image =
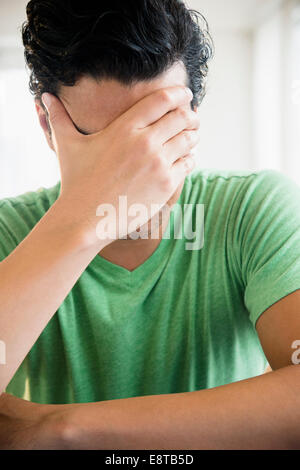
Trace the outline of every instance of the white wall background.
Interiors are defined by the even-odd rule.
[[[274,168],[285,173],[300,183],[299,131],[300,119],[300,0],[188,0],[187,4],[203,13],[208,20],[215,45],[215,56],[210,66],[207,95],[199,111],[202,119],[201,142],[198,149],[199,165],[206,168],[237,169],[251,169]],[[33,100],[28,90],[28,79],[25,71],[21,38],[19,28],[25,17],[26,0],[1,0],[0,5],[0,198],[12,196],[44,186],[51,186],[59,180],[59,172],[55,154],[49,150],[37,120]]]

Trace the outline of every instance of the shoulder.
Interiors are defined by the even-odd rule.
[[[249,170],[236,170],[232,171],[220,170],[200,169],[195,171],[187,177],[188,185],[205,187],[210,186],[220,186],[220,188],[229,186],[233,187],[248,186],[259,185],[262,183],[290,183],[296,185],[291,179],[279,171],[268,169],[253,172]]]
[[[187,197],[192,199],[194,198],[205,204],[217,203],[234,205],[239,208],[242,208],[249,205],[254,206],[267,199],[276,198],[283,200],[294,198],[299,204],[300,188],[293,180],[282,173],[275,170],[268,169],[255,172],[247,171],[234,171],[212,170],[207,169],[194,171],[188,178],[185,185],[185,189]]]
[[[44,215],[59,196],[60,186],[58,182],[56,185],[50,188],[41,188],[36,191],[31,191],[14,197],[4,198],[0,200],[0,260],[9,254],[27,235]]]
[[[252,243],[254,248],[258,238],[269,237],[277,238],[279,242],[293,233],[300,234],[300,187],[290,178],[276,170],[264,170],[256,172],[236,171],[229,172],[210,170],[201,170],[193,173],[188,177],[184,189],[183,203],[192,205],[203,204],[204,208],[206,239],[225,234],[231,248],[247,246]]]
[[[185,185],[187,193],[192,194],[196,197],[200,197],[203,201],[208,203],[212,199],[215,201],[218,196],[223,197],[225,193],[234,192],[241,189],[242,187],[246,187],[249,183],[256,178],[257,174],[249,171],[233,171],[215,170],[206,169],[202,170],[197,170],[187,177],[186,183]]]

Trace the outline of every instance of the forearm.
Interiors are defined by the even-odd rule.
[[[19,366],[73,286],[84,270],[100,249],[89,243],[84,237],[85,233],[74,219],[74,207],[69,208],[58,199],[30,233],[5,260],[0,263],[0,340],[6,344],[6,365],[0,364],[0,393],[3,392]]]
[[[4,392],[0,397],[0,450],[16,450],[57,449],[64,448],[62,426],[55,414],[57,407],[56,405],[41,405],[17,398]]]
[[[68,428],[69,448],[119,449],[287,449],[300,448],[300,368],[292,366],[251,379],[208,390],[175,394],[149,396],[107,401],[93,404],[76,405],[69,409]]]

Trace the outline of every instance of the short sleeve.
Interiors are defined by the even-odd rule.
[[[271,170],[266,170],[256,174],[248,185],[240,210],[240,215],[238,229],[238,236],[240,252],[241,271],[245,288],[244,293],[244,301],[250,315],[250,319],[254,326],[262,313],[276,302],[300,288],[300,187],[293,181],[281,173]]]

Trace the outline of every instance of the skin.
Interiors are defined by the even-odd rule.
[[[154,88],[99,131],[89,135],[80,134],[60,98],[47,94],[43,94],[43,103],[46,109],[51,131],[51,144],[58,157],[61,175],[61,185],[59,197],[27,236],[0,264],[0,322],[1,340],[6,345],[8,361],[1,365],[0,392],[4,391],[21,363],[80,276],[95,256],[116,240],[116,229],[120,238],[124,238],[138,225],[146,224],[149,219],[150,210],[154,204],[156,212],[170,200],[194,166],[190,153],[198,141],[199,118],[194,111],[185,109],[190,105],[194,94],[185,86],[177,85],[164,88]],[[104,204],[108,204],[115,209],[117,228],[114,222],[108,224],[108,229],[98,231],[100,217],[96,210]],[[119,204],[119,196],[126,196],[129,208],[134,204],[142,204],[147,211],[139,215],[139,223],[135,219],[135,215],[128,215]],[[41,120],[43,125],[47,125],[45,113]],[[50,141],[50,134],[45,135]]]
[[[59,97],[77,129],[87,135],[96,133],[103,129],[137,102],[154,91],[173,86],[186,86],[188,81],[185,68],[180,62],[172,66],[165,74],[148,82],[138,82],[131,87],[121,84],[115,80],[105,80],[98,82],[89,77],[84,77],[73,87],[61,86],[59,93]],[[128,236],[126,240],[117,240],[104,248],[99,255],[111,262],[131,271],[135,269],[153,254],[160,242],[169,219],[165,217],[157,230],[151,235],[151,221],[139,228],[142,232],[148,234],[148,239],[140,238],[134,241]],[[36,108],[40,123],[50,148],[55,151],[47,123],[47,112],[37,99]],[[179,199],[183,186],[183,182],[165,205],[171,208]],[[189,112],[191,106],[188,104],[182,107]]]
[[[189,106],[194,95],[183,85],[160,88],[156,82],[156,88],[146,90],[144,97],[127,109],[102,130],[87,136],[79,133],[61,100],[51,95],[42,96],[48,115],[51,134],[46,136],[58,156],[61,173],[61,190],[58,198],[25,238],[0,264],[0,322],[1,340],[6,346],[8,360],[0,368],[0,448],[35,448],[61,444],[60,432],[57,421],[51,418],[57,409],[53,405],[45,407],[9,396],[4,391],[21,363],[80,276],[95,256],[114,240],[113,231],[106,234],[104,239],[100,239],[96,230],[99,218],[95,211],[99,204],[110,203],[118,210],[120,237],[125,237],[128,233],[126,226],[127,215],[119,211],[118,200],[120,195],[127,195],[129,208],[132,203],[141,203],[148,208],[153,203],[161,207],[169,201],[193,168],[193,161],[189,154],[198,141],[199,119]],[[46,112],[41,117],[42,128],[47,129]],[[146,224],[148,216],[143,216],[140,225]]]
[[[209,390],[165,395],[138,397],[94,403],[67,405],[40,405],[24,401],[3,393],[0,398],[0,448],[94,449],[296,449],[300,447],[300,368],[292,363],[292,343],[300,337],[300,291],[296,291],[273,305],[261,315],[255,327],[267,358],[273,370],[268,374]],[[40,319],[43,313],[46,318],[35,327],[37,332],[42,330],[47,319],[56,306],[53,296],[57,274],[61,269],[64,273],[61,283],[76,270],[77,275],[67,283],[62,292],[57,292],[56,300],[58,304],[91,258],[97,253],[129,269],[134,269],[150,256],[159,241],[143,241],[119,240],[100,248],[81,248],[79,257],[77,237],[66,249],[65,240],[69,238],[74,226],[69,219],[70,208],[66,203],[67,199],[61,199],[49,212],[34,233],[18,251],[19,257],[13,255],[6,264],[2,297],[0,289],[0,302],[9,312],[12,308],[6,301],[10,276],[13,281],[14,298],[22,298],[24,329],[34,315]],[[157,81],[140,84],[130,90],[114,82],[96,84],[84,79],[75,87],[62,90],[61,99],[73,121],[78,126],[95,133],[141,97],[159,87],[174,84],[175,73]],[[37,111],[49,145],[53,145],[47,130],[46,114],[43,108],[37,102]],[[30,289],[34,281],[37,291],[43,293],[41,302],[30,303],[33,293]],[[54,126],[56,134],[65,127],[60,119]],[[179,184],[169,201],[178,199],[181,189]],[[66,228],[58,236],[56,228],[63,221]],[[34,252],[30,249],[33,244],[37,247],[38,260],[34,260]],[[19,343],[23,343],[14,330],[11,336]],[[35,261],[38,268],[33,274],[31,267]],[[22,286],[15,281],[22,277],[25,272]],[[28,317],[25,316],[27,302],[30,306]],[[22,270],[15,275],[21,259]],[[12,311],[17,322],[18,308]],[[52,293],[45,298],[47,290]],[[26,264],[31,253],[30,264]],[[50,117],[53,126],[53,112]],[[52,260],[56,257],[55,267]],[[185,81],[184,74],[180,82]]]

